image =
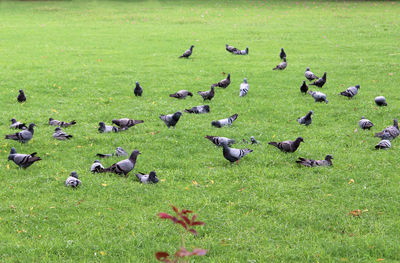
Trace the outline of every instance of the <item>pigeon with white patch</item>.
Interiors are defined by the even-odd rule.
[[[19,94],[17,98],[17,101],[21,103],[26,101],[26,97],[23,90],[21,88],[19,91]]]
[[[164,115],[160,115],[159,118],[164,121],[164,122],[167,126],[169,129],[172,126],[174,129],[182,114],[183,113],[179,111],[172,114]]]
[[[279,64],[274,68],[272,69],[275,70],[284,70],[287,66],[286,57],[284,57],[283,60],[284,61]]]
[[[191,45],[191,47],[183,53],[184,54],[179,57],[180,58],[189,58],[192,54],[194,46],[195,45]]]
[[[250,140],[251,138],[250,142],[249,142],[245,139],[243,139],[243,142],[246,143],[250,144],[250,143],[253,144],[258,144],[259,142],[254,138],[256,137],[252,136],[251,136]]]
[[[249,84],[247,82],[247,78],[244,78],[243,83],[240,84],[240,97],[242,97],[246,96],[249,90]]]
[[[332,161],[330,161],[334,158],[330,155],[326,155],[325,159],[323,160],[319,160],[307,159],[300,157],[296,161],[296,163],[308,167],[325,166],[332,166]]]
[[[339,94],[340,95],[348,97],[349,99],[354,97],[358,92],[359,88],[360,90],[360,85],[355,85],[357,86],[353,86],[348,88],[344,91]]]
[[[54,138],[58,140],[68,140],[73,137],[72,135],[68,135],[66,132],[62,131],[63,130],[59,127],[57,127],[54,132],[53,135]]]
[[[115,153],[109,154],[101,154],[99,153],[95,155],[99,157],[102,158],[108,158],[114,156],[126,156],[129,154],[121,147],[117,147]]]
[[[42,160],[40,157],[36,156],[37,153],[35,152],[31,154],[18,154],[15,149],[16,148],[12,147],[10,153],[8,157],[8,161],[12,161],[20,167],[21,167],[25,169],[32,165],[34,162]]]
[[[363,116],[362,116],[360,121],[359,122],[359,127],[364,130],[366,129],[370,130],[370,127],[371,129],[374,125],[371,121],[367,119]]]
[[[232,53],[238,50],[238,49],[234,47],[227,44],[226,45],[226,50],[231,53]]]
[[[375,98],[375,102],[377,105],[378,106],[387,106],[386,98],[383,96],[379,96]]]
[[[326,98],[326,94],[323,93],[318,91],[311,91],[310,89],[309,94],[314,98],[315,102],[323,102],[328,103],[328,100]]]
[[[181,90],[173,94],[168,95],[171,97],[173,97],[179,99],[184,99],[188,96],[191,96],[192,98],[193,94],[192,93],[186,90]]]
[[[121,130],[126,130],[127,128],[122,129],[118,127],[114,126],[105,125],[105,123],[103,122],[99,122],[99,126],[98,131],[101,133],[118,132],[123,131]]]
[[[391,148],[391,142],[388,140],[381,140],[375,147],[375,149],[387,149]]]
[[[320,88],[322,88],[326,82],[326,80],[327,72],[325,72],[322,78],[321,78],[317,80],[312,83],[308,84],[310,85],[314,85]]]
[[[122,175],[122,174],[126,176],[130,171],[134,169],[138,155],[141,154],[138,150],[134,150],[131,154],[129,158],[121,161],[112,165],[109,167],[102,170],[101,172],[108,172],[117,174]]]
[[[233,52],[233,54],[240,55],[248,55],[249,53],[249,49],[247,46],[245,50],[237,50]]]
[[[65,186],[68,187],[77,188],[80,184],[81,186],[81,180],[79,180],[78,174],[74,171],[73,171],[66,180],[65,182]]]
[[[101,164],[99,160],[95,160],[91,166],[90,172],[91,171],[93,173],[98,173],[102,172],[103,169],[104,171],[104,166]]]
[[[311,111],[310,111],[304,116],[300,118],[300,117],[296,120],[298,121],[301,126],[302,124],[306,126],[310,125],[312,123],[312,119],[311,116],[313,113],[312,109]]]
[[[212,121],[211,125],[216,127],[219,128],[226,126],[230,126],[236,120],[238,116],[238,114],[235,114],[227,118],[215,121]]]
[[[308,66],[305,72],[305,77],[310,81],[314,80],[315,79],[320,79],[312,72],[311,72],[309,67]]]
[[[302,137],[298,137],[295,141],[287,140],[288,141],[276,142],[269,142],[268,144],[272,145],[284,152],[291,153],[296,151],[300,145],[301,142],[305,142],[304,141]]]
[[[210,108],[209,105],[200,105],[202,106],[197,106],[193,107],[190,109],[185,109],[185,112],[190,113],[199,114],[208,113],[210,112]]]
[[[307,87],[306,81],[303,81],[302,86],[301,84],[300,90],[303,94],[304,92],[304,95],[306,95],[308,90],[308,85]]]
[[[8,135],[5,136],[5,139],[9,139],[18,141],[22,143],[25,143],[32,139],[34,132],[34,128],[32,127],[37,126],[33,123],[31,123],[28,128],[28,129],[22,131],[14,134]]]
[[[134,89],[134,95],[137,96],[142,96],[143,90],[144,89],[140,86],[139,82],[136,82],[136,85]]]
[[[285,57],[286,59],[286,54],[283,48],[281,48],[280,57],[280,58],[282,61]]]
[[[235,143],[235,141],[236,140],[225,137],[213,136],[206,135],[205,137],[217,146],[222,146],[223,143],[225,143],[229,146]]]
[[[236,161],[238,163],[241,158],[254,151],[253,150],[245,148],[246,149],[240,149],[230,148],[226,142],[224,142],[222,143],[223,151],[223,155],[225,158],[226,159],[232,163]]]
[[[230,85],[231,82],[230,79],[230,73],[229,73],[226,79],[224,79],[219,82],[212,85],[212,87],[219,86],[217,87],[226,88]]]
[[[143,120],[135,120],[127,118],[123,118],[119,119],[114,119],[113,118],[112,123],[118,126],[122,129],[126,129],[134,126],[141,123],[145,123],[144,122]]]
[[[400,132],[399,133],[398,120],[396,119],[394,119],[393,124],[393,126],[389,126],[386,128],[381,132],[375,134],[375,137],[378,137],[384,140],[392,140],[399,136]]]
[[[25,129],[27,128],[25,124],[26,123],[22,123],[18,121],[15,120],[17,119],[13,118],[9,121],[11,121],[10,129]]]
[[[73,120],[70,122],[65,122],[53,119],[54,118],[49,118],[49,125],[53,126],[68,127],[76,124],[76,122],[77,121]]]
[[[146,174],[139,172],[139,174],[136,174],[136,176],[139,180],[140,182],[144,184],[153,183],[155,184],[159,182],[159,180],[157,176],[155,171],[152,171],[148,174]]]
[[[198,91],[197,94],[199,94],[203,99],[203,101],[209,100],[211,101],[215,94],[214,87],[215,86],[211,86],[211,89],[208,91]]]

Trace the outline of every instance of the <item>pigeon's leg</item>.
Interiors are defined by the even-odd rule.
[[[239,160],[237,160],[237,164],[239,164]]]

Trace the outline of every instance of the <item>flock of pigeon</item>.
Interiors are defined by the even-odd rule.
[[[92,173],[113,173],[126,176],[134,169],[140,151],[134,150],[128,158],[113,164],[109,167],[105,168],[99,160],[95,160],[90,169]],[[240,149],[230,147],[236,140],[225,137],[207,135],[205,137],[217,146],[222,146],[224,158],[232,163],[238,162],[241,158],[254,151],[246,148]],[[308,86],[323,87],[327,81],[327,71],[323,74],[322,78],[317,77],[307,66],[304,77],[312,83],[307,85],[305,79],[300,88],[300,93],[310,94],[316,102],[328,102],[326,94],[318,91],[311,91]],[[100,121],[98,130],[100,133],[119,132],[126,130],[145,121],[126,118],[121,119],[113,119],[111,126]],[[6,135],[5,138],[25,143],[33,138],[35,124],[30,122],[29,127],[13,118],[11,122],[10,129],[21,129],[21,131],[13,134]],[[391,141],[400,135],[397,118],[393,120],[395,124],[374,135],[382,140],[374,147],[378,149],[387,149],[391,147]],[[36,152],[29,154],[19,154],[13,146],[7,159],[20,167],[27,168],[41,159]],[[60,129],[75,125],[76,121],[64,122],[49,118],[49,125],[56,126],[53,137],[58,140],[70,140],[73,136]],[[294,153],[305,139],[298,137],[294,141],[288,140],[280,142],[269,142],[268,144],[277,148],[283,152]],[[231,84],[230,73],[226,78],[216,83],[212,84],[210,90],[196,92],[202,97],[204,101],[213,99],[215,94],[215,87],[226,88]],[[306,167],[327,166],[332,166],[332,156],[328,154],[324,160],[314,160],[300,157],[295,162]],[[174,113],[158,116],[168,128],[175,127],[183,113],[178,111]],[[155,171],[151,171],[149,174],[139,173],[135,175],[141,183],[155,183],[159,181]],[[238,118],[238,114],[234,114],[227,118],[210,122],[212,126],[219,128],[232,125],[234,121]],[[210,113],[210,105],[202,105],[183,110],[187,113],[200,114]],[[65,185],[75,188],[81,184],[77,173],[73,171],[65,181]],[[359,91],[360,85],[355,85],[338,94],[352,99]],[[225,50],[236,55],[249,55],[249,48],[241,50],[227,44]],[[114,154],[96,154],[100,158],[107,158],[115,156],[128,156],[127,152],[118,146]],[[272,70],[284,70],[287,66],[286,53],[282,47],[280,54],[281,63]],[[305,116],[297,119],[299,125],[311,125],[313,111],[309,111]],[[192,92],[184,90],[168,95],[173,98],[182,99],[193,96]],[[245,77],[240,85],[239,96],[244,97],[249,93],[249,85]],[[369,129],[375,125],[363,116],[359,122],[360,129]],[[386,99],[382,96],[377,96],[374,102],[379,106],[387,106]],[[137,81],[134,90],[134,95],[140,97],[144,90]],[[188,58],[193,54],[193,45],[178,58]],[[23,90],[19,90],[18,101],[22,103],[27,100]],[[250,143],[243,138],[244,143],[259,144],[253,135]]]

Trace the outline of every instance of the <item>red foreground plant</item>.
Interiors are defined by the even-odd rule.
[[[168,219],[177,224],[181,225],[185,230],[182,236],[181,241],[181,247],[177,250],[172,259],[167,252],[160,251],[155,253],[157,260],[164,262],[170,263],[174,263],[179,261],[186,262],[186,257],[195,256],[193,255],[202,256],[206,255],[208,250],[196,248],[191,252],[187,250],[184,246],[185,246],[185,239],[188,232],[192,233],[193,235],[197,235],[197,231],[193,227],[200,225],[204,225],[204,222],[196,221],[197,215],[193,215],[191,219],[189,218],[188,214],[193,213],[192,211],[184,209],[180,210],[174,206],[171,206],[173,210],[176,214],[176,216],[173,216],[166,213],[159,213],[158,216],[162,219]]]

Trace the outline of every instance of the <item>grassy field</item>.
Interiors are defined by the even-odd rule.
[[[173,253],[181,241],[175,227],[157,217],[157,213],[170,211],[169,204],[193,210],[206,225],[198,229],[199,235],[188,239],[187,246],[209,249],[208,256],[195,258],[196,262],[353,262],[400,262],[399,145],[397,139],[388,151],[375,151],[374,146],[379,140],[372,135],[391,124],[400,111],[399,33],[400,3],[393,1],[342,2],[328,1],[131,1],[0,1],[0,136],[13,133],[8,127],[11,118],[37,125],[33,139],[25,145],[2,138],[0,162],[0,262],[155,262],[154,253],[159,250]],[[196,115],[183,114],[175,130],[169,130],[157,116],[204,104],[198,94],[182,101],[167,96],[183,88],[195,92],[209,89],[210,85],[224,78],[222,72],[231,73],[232,84],[225,90],[217,88],[210,114]],[[97,153],[111,153],[118,145],[127,150],[139,149],[142,153],[130,178],[88,172]],[[241,140],[253,135],[262,143],[253,146],[237,143],[236,148],[249,147],[255,151],[233,166],[223,158],[222,151],[205,139],[204,135],[219,135]],[[326,71],[328,81],[321,91],[328,95],[329,104],[315,103],[309,95],[303,96],[299,90],[307,65],[319,76]],[[98,122],[124,117],[146,121],[123,133],[101,134],[97,133]],[[12,145],[21,153],[37,152],[43,160],[24,171],[6,159]],[[76,120],[78,124],[65,130],[75,137],[69,141],[61,142],[51,138],[54,128],[47,125],[49,117],[65,121]],[[294,162],[299,156],[321,160],[327,154],[334,155],[333,168],[302,168]],[[294,154],[285,154],[266,143],[293,139],[301,135],[305,142]],[[133,173],[156,170],[161,181],[156,185],[140,185]],[[210,125],[210,121],[227,117],[235,113],[240,115],[231,128],[216,129]],[[63,182],[74,169],[84,184],[76,190],[64,187]],[[280,47],[286,48],[288,68],[280,73],[271,69],[278,64]],[[337,94],[356,83],[362,85],[359,93],[352,101]],[[227,43],[243,49],[249,45],[249,56],[233,56],[224,50]],[[308,127],[300,126],[295,120],[310,110],[314,111],[313,124]],[[362,115],[376,124],[371,131],[355,131]],[[239,98],[239,86],[245,76],[251,88],[247,97]],[[385,95],[390,106],[379,108],[374,105],[374,96]],[[144,89],[143,98],[133,96],[134,81],[139,81]],[[192,57],[187,60],[177,58],[192,44],[196,45]],[[25,89],[27,102],[21,105],[17,102],[18,89]],[[348,212],[358,209],[364,211],[360,217],[352,217]],[[101,161],[107,166],[124,158],[114,158]]]

